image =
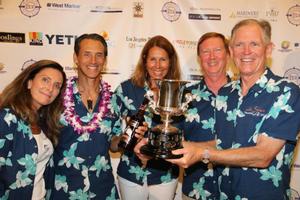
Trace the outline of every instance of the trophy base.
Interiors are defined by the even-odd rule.
[[[176,155],[172,154],[171,150],[164,150],[156,148],[148,144],[143,146],[142,146],[140,150],[141,153],[154,158],[159,159],[157,158],[166,159],[177,159],[183,157],[183,154]]]

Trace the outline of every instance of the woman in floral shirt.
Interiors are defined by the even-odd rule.
[[[154,91],[158,89],[155,79],[180,79],[180,69],[177,54],[171,43],[165,38],[161,36],[155,36],[146,43],[143,49],[135,71],[130,79],[120,84],[115,91],[112,101],[117,110],[118,115],[122,118],[132,115],[136,113],[144,98],[145,93],[149,90]],[[147,165],[143,166],[133,152],[125,151],[120,160],[117,173],[119,182],[121,196],[123,200],[135,200],[157,199],[166,200],[174,198],[177,183],[178,171],[178,167],[163,160],[152,160],[148,161]],[[147,108],[145,120],[151,128],[160,122],[159,116],[151,114]]]
[[[61,98],[64,85],[66,80],[66,76],[61,65],[53,61],[45,60],[41,60],[24,69],[16,78],[16,79],[5,88],[1,95],[0,106],[0,199],[44,199],[46,194],[45,183],[47,167],[50,157],[53,151],[53,144],[57,144],[57,135],[59,132],[59,125],[58,120],[62,110]]]

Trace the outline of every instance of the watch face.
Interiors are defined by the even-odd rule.
[[[204,159],[201,161],[205,164],[208,164],[209,163],[209,159]]]

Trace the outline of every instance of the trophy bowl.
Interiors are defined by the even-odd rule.
[[[176,155],[172,154],[172,150],[182,148],[182,136],[183,134],[181,130],[171,124],[172,120],[172,116],[179,116],[183,114],[187,110],[188,104],[191,100],[191,94],[185,94],[185,98],[183,101],[183,95],[186,84],[190,82],[186,81],[176,80],[169,79],[157,80],[159,88],[158,96],[157,101],[153,101],[153,93],[149,91],[146,95],[150,100],[149,105],[152,112],[161,116],[162,123],[154,127],[149,131],[148,136],[148,142],[146,145],[142,146],[140,151],[144,154],[154,158],[159,158],[168,159],[179,158],[183,155]]]

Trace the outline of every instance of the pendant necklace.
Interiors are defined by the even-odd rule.
[[[88,96],[87,102],[87,106],[89,111],[91,111],[93,108],[93,100],[89,97]]]

